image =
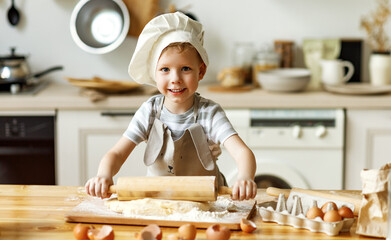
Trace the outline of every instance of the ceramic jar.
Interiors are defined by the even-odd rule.
[[[371,57],[370,55],[369,65],[370,83],[373,85],[378,86],[391,84],[391,57],[390,53],[372,53]]]

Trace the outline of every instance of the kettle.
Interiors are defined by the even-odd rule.
[[[42,76],[50,72],[58,70],[62,70],[64,68],[61,66],[56,66],[40,72],[32,74],[31,72],[25,56],[21,55],[15,55],[15,48],[11,48],[11,54],[8,56],[0,57],[0,84],[16,84],[14,83],[23,84],[29,84],[33,83],[34,79]]]

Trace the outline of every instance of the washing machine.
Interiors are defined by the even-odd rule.
[[[345,114],[343,109],[227,109],[226,113],[239,135],[254,153],[257,165],[255,180],[259,188],[275,187],[282,188],[329,189],[344,189],[344,140]],[[230,186],[235,182],[238,172],[235,161],[222,146],[222,153],[217,162],[221,171],[225,176]]]

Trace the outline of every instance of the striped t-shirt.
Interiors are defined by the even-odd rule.
[[[232,125],[229,121],[220,105],[208,99],[203,98],[197,92],[195,101],[198,101],[198,112],[197,121],[203,128],[204,132],[208,138],[209,144],[223,144],[226,139],[232,135],[237,134]],[[152,97],[142,104],[140,108],[136,112],[123,136],[138,144],[143,141],[147,141],[151,127],[153,123],[161,101],[163,100],[164,95],[157,95]],[[173,114],[163,106],[160,116],[160,120],[170,129],[174,141],[180,138],[184,133],[187,128],[194,124],[194,120],[193,107],[183,114]]]

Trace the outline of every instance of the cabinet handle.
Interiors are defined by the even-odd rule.
[[[135,112],[111,112],[107,111],[109,112],[101,112],[101,116],[109,116],[109,117],[124,116],[131,117],[135,115]]]

